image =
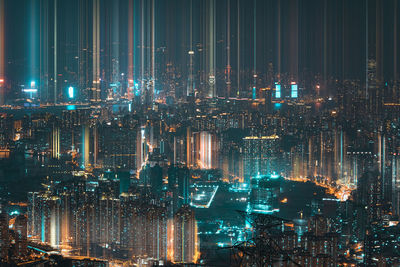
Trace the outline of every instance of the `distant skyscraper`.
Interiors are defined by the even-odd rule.
[[[166,260],[167,254],[167,220],[165,208],[150,204],[140,203],[136,210],[134,226],[134,253],[137,258],[149,258]]]
[[[276,134],[271,136],[263,136],[259,137],[255,136],[248,136],[243,139],[244,152],[244,156],[243,160],[244,164],[244,182],[249,184],[251,178],[260,175],[267,175],[271,174],[275,172],[280,174],[281,170],[276,169],[277,166],[276,153],[279,138]]]
[[[182,167],[171,166],[168,170],[168,184],[169,190],[173,191],[174,197],[174,209],[176,210],[184,205],[189,205],[189,199],[190,195],[189,191],[190,181],[190,170],[186,167]]]
[[[51,157],[54,159],[59,159],[60,155],[60,128],[54,125],[53,126],[51,137]]]
[[[294,82],[292,82],[291,85],[291,98],[297,98],[298,96],[298,85]]]
[[[8,257],[8,252],[10,244],[9,241],[9,228],[8,215],[5,213],[0,213],[0,263],[2,259],[3,260],[7,261]]]
[[[197,224],[194,211],[188,206],[183,206],[174,216],[174,245],[173,249],[174,253],[174,262],[179,263],[194,263],[197,261],[198,251],[197,228]]]
[[[111,196],[104,195],[100,198],[99,203],[99,208],[98,225],[100,228],[100,243],[104,246],[110,246],[114,243],[120,243],[120,218],[121,214],[120,203],[120,199],[116,199]]]
[[[27,217],[24,215],[18,215],[15,220],[14,228],[16,237],[15,244],[16,248],[15,249],[15,253],[17,257],[23,257],[27,255]]]
[[[282,97],[281,85],[277,83],[275,83],[275,98],[279,99],[280,98]]]

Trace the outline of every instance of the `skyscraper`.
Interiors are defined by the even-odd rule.
[[[59,159],[60,155],[60,129],[58,126],[54,125],[53,126],[51,137],[51,157],[54,159]]]
[[[14,226],[16,239],[15,242],[15,251],[16,257],[23,257],[27,255],[27,217],[24,215],[18,215],[15,220],[15,222]]]
[[[279,138],[276,134],[271,136],[263,136],[259,137],[255,136],[248,136],[243,139],[244,145],[244,155],[243,159],[244,165],[244,182],[249,184],[252,177],[259,175],[266,175],[271,174],[275,172],[280,174],[280,170],[276,170],[277,164],[276,155],[277,157],[276,151]]]
[[[8,252],[10,244],[9,241],[9,232],[8,227],[9,229],[8,215],[5,213],[0,213],[0,263],[2,260],[7,261],[8,257]]]
[[[188,206],[184,206],[178,210],[174,217],[174,262],[179,263],[196,263],[198,254],[197,249],[198,249],[197,232],[197,224],[195,218],[195,214],[193,210]]]

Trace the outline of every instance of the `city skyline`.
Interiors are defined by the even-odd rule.
[[[137,82],[141,91],[145,87],[156,91],[171,93],[177,97],[187,94],[187,88],[191,87],[204,96],[221,97],[251,97],[252,86],[259,90],[259,84],[270,78],[264,75],[270,72],[275,82],[285,79],[298,82],[304,88],[307,76],[314,75],[320,84],[319,93],[332,94],[332,81],[354,79],[365,81],[362,86],[369,87],[367,77],[369,61],[376,61],[378,81],[391,83],[398,78],[397,36],[398,16],[398,6],[396,1],[306,1],[243,1],[239,0],[209,1],[145,1],[134,0],[106,1],[22,1],[4,1],[2,37],[2,73],[5,85],[2,92],[6,100],[23,97],[22,86],[29,89],[33,81],[38,88],[38,98],[45,103],[63,102],[68,101],[68,87],[76,88],[75,97],[83,102],[114,97],[113,90],[128,98],[133,92],[128,92]],[[183,77],[177,89],[172,87],[165,78],[168,66],[178,72]],[[19,16],[9,16],[15,12]]]
[[[400,124],[399,25],[400,0],[0,0],[0,266],[205,266],[264,267],[268,266],[341,267],[400,266]]]

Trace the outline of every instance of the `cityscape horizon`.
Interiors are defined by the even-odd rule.
[[[399,0],[54,0],[0,0],[0,266],[244,266],[328,266],[400,266],[400,111]]]

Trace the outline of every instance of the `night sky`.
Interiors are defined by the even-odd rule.
[[[394,78],[399,59],[395,46],[399,47],[398,36],[395,32],[399,25],[399,4],[395,7],[395,0],[376,1],[354,0],[324,0],[217,0],[215,6],[216,67],[222,74],[227,64],[227,16],[230,11],[230,48],[232,71],[237,69],[239,55],[241,71],[252,71],[255,65],[257,73],[266,73],[271,62],[275,73],[287,73],[295,78],[304,75],[321,76],[327,79],[365,79],[366,53],[366,15],[368,11],[368,31],[369,57],[377,60],[377,74],[382,76],[382,80],[389,81]],[[49,54],[53,53],[54,2],[47,0],[5,0],[5,71],[8,82],[12,84],[22,84],[39,76],[41,58],[45,53],[41,44],[48,42]],[[187,53],[190,49],[191,44],[196,51],[195,66],[196,71],[202,71],[204,67],[202,53],[206,52],[207,20],[209,16],[207,5],[209,1],[197,0],[173,0],[163,1],[155,0],[155,34],[156,64],[171,64],[185,75],[188,64]],[[111,51],[118,51],[119,71],[127,74],[129,58],[128,47],[129,30],[128,23],[130,15],[133,15],[133,61],[136,74],[140,72],[141,18],[144,14],[146,43],[149,37],[148,23],[151,14],[147,6],[150,1],[128,0],[109,1],[100,0],[100,37],[102,77],[110,71],[111,61]],[[81,49],[82,34],[88,36],[87,43],[91,42],[91,23],[92,1],[87,0],[58,1],[57,14],[57,31],[58,73],[68,80],[75,80],[74,73],[78,72],[77,58]],[[192,16],[192,42],[190,42],[190,20]],[[48,8],[48,17],[43,15]],[[52,67],[51,54],[48,59]],[[145,11],[140,10],[143,2]],[[45,38],[46,28],[49,35]]]

